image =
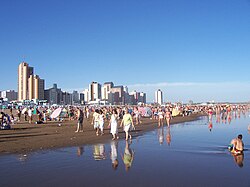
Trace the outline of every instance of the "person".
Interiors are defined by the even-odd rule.
[[[104,135],[104,115],[102,110],[100,110],[99,117],[99,128],[101,132],[101,136]]]
[[[167,111],[165,115],[167,116],[165,116],[168,127],[170,126],[170,120],[172,116],[171,117],[171,113],[169,109],[167,109]]]
[[[113,110],[112,113],[109,125],[109,128],[112,128],[110,129],[110,133],[111,133],[113,137],[112,140],[119,139],[118,134],[118,130],[117,117],[118,119],[117,111],[115,110]]]
[[[158,127],[163,126],[164,113],[163,113],[162,109],[159,109],[158,116]]]
[[[232,139],[230,144],[228,148],[229,148],[229,150],[233,153],[239,153],[239,154],[243,152],[244,148],[244,144],[242,140],[242,134],[239,134],[237,138]]]
[[[33,112],[31,106],[28,111],[29,122],[31,125],[33,118]]]
[[[21,113],[20,106],[17,110],[17,117],[19,119],[17,119],[19,123],[21,118]]]
[[[77,118],[78,122],[77,129],[75,132],[83,132],[83,111],[79,108],[77,108]]]
[[[99,111],[97,108],[93,114],[92,123],[90,124],[94,125],[94,129],[96,130],[96,136],[99,136]]]
[[[130,139],[131,141],[132,137],[129,133],[129,131],[131,127],[131,124],[133,128],[135,128],[133,122],[133,120],[131,114],[128,113],[128,109],[125,109],[125,113],[121,122],[121,126],[120,124],[121,128],[123,124],[124,126],[124,131],[126,135],[126,141],[127,141],[129,136]]]

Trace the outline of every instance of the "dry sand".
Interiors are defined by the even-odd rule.
[[[59,148],[65,147],[78,146],[89,144],[93,144],[108,141],[112,139],[109,128],[107,128],[109,122],[105,122],[104,135],[102,136],[96,136],[95,132],[91,123],[91,119],[84,119],[83,128],[84,132],[75,133],[77,121],[50,122],[46,124],[30,124],[22,122],[17,124],[13,125],[11,130],[0,130],[0,154],[21,153],[25,153],[39,150]],[[143,134],[143,133],[157,128],[157,121],[147,118],[142,118],[142,124],[136,125],[136,132],[132,132],[132,136],[138,136]],[[196,120],[202,115],[196,114],[192,114],[191,116],[179,117],[174,117],[171,122],[171,125],[179,123]],[[119,128],[119,133],[120,139],[124,139],[124,134],[121,128]],[[61,124],[61,126],[58,125]]]

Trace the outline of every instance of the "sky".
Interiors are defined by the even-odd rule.
[[[213,101],[229,101],[233,102],[250,101],[250,82],[249,78],[250,62],[250,0],[101,0],[73,0],[69,1],[63,0],[0,0],[0,47],[1,79],[0,90],[12,89],[17,90],[17,72],[18,64],[25,60],[30,66],[35,67],[35,73],[45,80],[46,88],[50,88],[54,82],[63,90],[84,90],[93,80],[101,83],[113,81],[115,85],[127,85],[130,91],[136,90],[146,92],[148,102],[153,101],[155,90],[162,89],[165,101],[176,102],[176,101],[187,102],[191,100],[195,102]]]

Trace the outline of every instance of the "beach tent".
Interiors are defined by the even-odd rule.
[[[148,107],[139,107],[138,109],[142,116],[145,117],[150,117],[152,114],[152,110]]]
[[[180,113],[181,112],[177,109],[175,107],[172,112],[172,116],[174,117],[179,115]]]
[[[53,119],[58,117],[61,113],[62,112],[62,108],[58,108],[54,111],[53,112],[51,115],[52,120]]]

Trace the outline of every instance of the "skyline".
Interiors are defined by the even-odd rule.
[[[248,74],[250,56],[249,52],[250,46],[250,1],[246,0],[238,1],[216,0],[198,2],[194,0],[186,1],[182,0],[172,1],[151,1],[147,0],[129,1],[75,1],[71,2],[61,1],[45,1],[41,2],[23,1],[0,1],[0,22],[3,28],[0,32],[0,57],[1,65],[4,70],[1,75],[9,81],[2,81],[0,90],[17,89],[17,67],[20,62],[25,61],[36,68],[36,73],[46,80],[46,89],[56,83],[63,89],[72,91],[87,88],[90,82],[95,81],[102,83],[112,81],[119,85],[125,85],[129,87],[129,91],[135,90],[147,93],[147,101],[153,101],[154,90],[161,89],[164,95],[164,101],[182,101],[187,102],[191,100],[198,102],[214,100],[219,101],[249,101],[250,85]]]

